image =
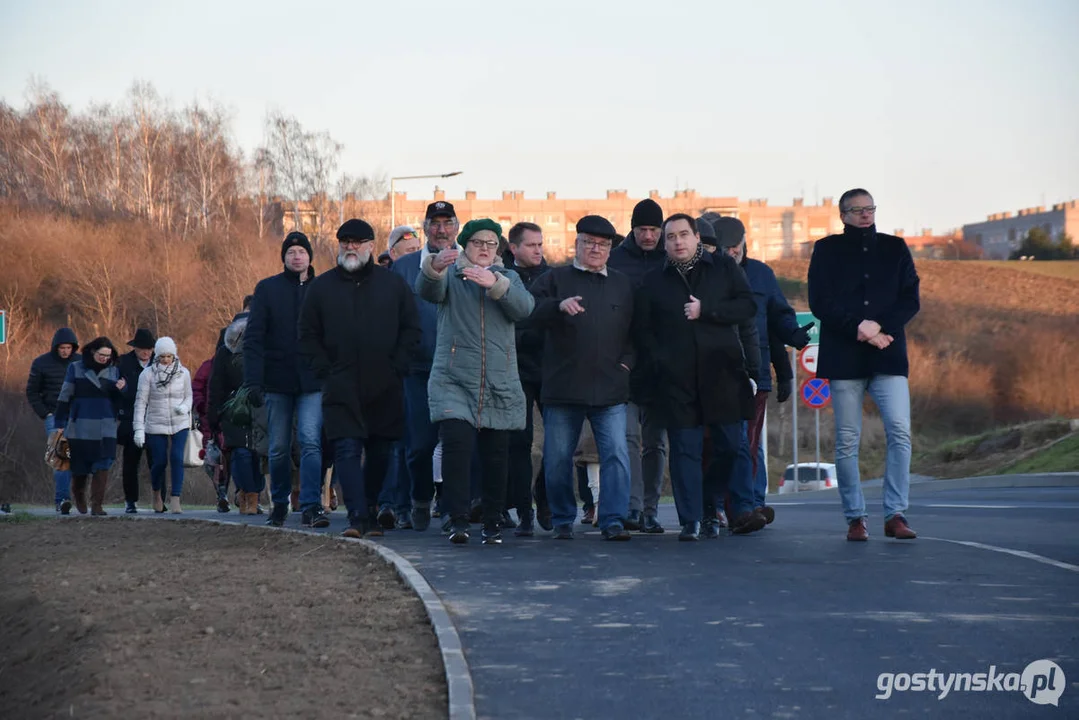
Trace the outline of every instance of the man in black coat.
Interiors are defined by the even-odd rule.
[[[328,527],[329,519],[321,503],[322,472],[321,451],[322,407],[318,380],[307,364],[301,361],[297,347],[300,309],[314,274],[311,264],[313,253],[309,240],[302,232],[289,232],[283,243],[281,254],[285,268],[283,273],[262,280],[256,285],[244,338],[244,376],[251,404],[259,408],[265,399],[268,408],[269,464],[273,507],[266,524],[281,526],[287,517],[291,488],[293,426],[300,446],[300,501],[303,525],[318,528]]]
[[[526,400],[526,426],[524,430],[511,432],[509,447],[509,485],[507,489],[507,507],[516,507],[519,521],[515,536],[532,536],[536,514],[542,527],[551,530],[550,510],[546,497],[541,466],[536,489],[537,513],[533,513],[532,505],[533,483],[532,447],[534,435],[533,407],[539,403],[542,378],[543,331],[530,318],[517,323],[515,334],[519,375]],[[533,223],[519,222],[510,229],[508,235],[508,249],[509,261],[506,266],[518,273],[526,289],[531,289],[535,282],[550,270],[543,255],[543,239],[541,227]]]
[[[126,344],[133,349],[119,358],[119,373],[126,383],[122,392],[123,405],[119,410],[119,424],[117,434],[117,443],[123,446],[122,463],[122,480],[126,506],[125,513],[132,514],[137,512],[137,503],[139,499],[139,464],[145,451],[148,470],[152,463],[149,447],[140,447],[134,441],[133,416],[139,377],[144,369],[152,362],[156,339],[152,331],[146,328],[138,328],[133,338]]]
[[[701,460],[705,425],[709,429],[714,447],[713,463],[725,457],[729,463],[745,438],[746,420],[752,418],[756,368],[747,361],[738,326],[755,317],[756,305],[745,275],[729,256],[705,253],[694,218],[678,213],[665,220],[664,232],[668,257],[665,268],[648,273],[639,291],[635,331],[641,362],[651,377],[657,393],[654,408],[666,427],[670,444],[670,468],[674,495],[682,529],[679,540],[698,540],[703,513],[703,478]],[[731,530],[742,531],[756,522],[749,472],[732,475],[729,489],[734,517]],[[749,348],[757,348],[755,336]]]
[[[319,276],[312,284],[303,307],[300,325],[300,353],[322,383],[322,404],[326,438],[333,444],[335,474],[341,485],[348,514],[349,527],[343,534],[347,537],[382,536],[382,530],[375,520],[378,498],[387,469],[393,442],[403,436],[405,428],[403,382],[412,355],[418,348],[422,331],[412,291],[399,276],[378,265],[372,258],[375,235],[370,225],[361,219],[349,219],[338,229],[339,250],[337,267]]]
[[[535,281],[531,290],[537,301],[530,320],[544,331],[541,396],[545,432],[543,456],[546,489],[557,539],[572,539],[576,511],[573,458],[585,418],[590,422],[597,445],[601,465],[599,525],[605,540],[630,540],[623,521],[628,513],[630,474],[626,437],[626,403],[629,398],[629,376],[635,360],[630,333],[634,311],[632,283],[627,276],[606,266],[613,244],[619,238],[613,226],[601,216],[585,216],[577,222],[576,256],[572,265],[554,268]]]
[[[867,392],[875,401],[884,423],[887,441],[883,494],[885,536],[911,540],[917,536],[905,519],[908,502],[911,450],[909,372],[904,327],[920,310],[919,281],[911,254],[902,238],[876,232],[874,200],[865,189],[848,190],[840,197],[839,208],[845,232],[824,238],[815,244],[808,272],[809,307],[821,322],[817,377],[829,379],[836,426],[835,462],[840,495],[848,527],[847,540],[868,540],[865,503],[860,484],[858,457],[863,401]]]
[[[630,460],[631,485],[629,514],[626,519],[626,528],[660,535],[664,530],[657,517],[657,511],[668,453],[668,440],[665,430],[649,407],[653,389],[637,367],[631,378],[630,401],[627,405],[627,443]],[[666,258],[665,244],[662,236],[663,210],[655,200],[648,198],[636,203],[631,216],[631,232],[622,243],[611,252],[609,266],[629,276],[633,283],[634,291],[638,289],[647,273],[663,268]]]
[[[50,351],[39,356],[32,362],[26,388],[26,396],[34,412],[43,421],[47,438],[54,430],[54,414],[59,394],[62,387],[68,366],[75,358],[75,352],[79,346],[76,335],[72,329],[64,327],[57,330],[52,340]],[[54,471],[54,498],[56,509],[64,515],[69,514],[71,505],[70,496],[71,475],[69,471]]]

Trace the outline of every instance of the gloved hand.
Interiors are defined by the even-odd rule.
[[[800,350],[807,346],[810,340],[809,333],[810,329],[815,325],[815,321],[808,324],[798,329],[792,336],[793,345],[796,349]]]
[[[757,383],[754,379],[750,378],[749,381],[751,385],[752,393],[754,397],[757,393],[758,386]]]
[[[777,392],[776,396],[777,402],[782,403],[787,401],[790,397],[793,391],[793,379],[782,379],[777,381]]]
[[[250,386],[247,395],[247,401],[250,407],[255,408],[261,408],[264,404],[265,400],[262,388],[257,386]]]
[[[134,441],[137,447],[143,448],[145,444],[145,431],[139,430],[134,432]]]

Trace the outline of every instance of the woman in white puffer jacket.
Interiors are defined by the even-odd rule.
[[[171,494],[169,508],[172,513],[181,513],[180,499],[184,476],[184,450],[192,421],[193,396],[190,372],[180,363],[175,343],[170,337],[162,337],[156,341],[154,361],[140,374],[135,402],[133,422],[135,444],[140,447],[147,446],[151,459],[151,475],[154,511],[159,513],[164,512],[164,478],[166,465],[171,466]]]

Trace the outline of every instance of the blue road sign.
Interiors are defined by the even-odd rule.
[[[822,409],[828,406],[831,402],[829,381],[823,378],[811,377],[802,382],[800,389],[800,396],[804,405],[812,409]]]

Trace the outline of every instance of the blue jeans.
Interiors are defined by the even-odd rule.
[[[70,498],[71,475],[70,471],[54,471],[53,475],[55,490],[54,500],[56,505]],[[53,414],[49,414],[44,421],[45,430],[47,438],[55,429],[55,419]]]
[[[404,378],[404,391],[406,407],[406,435],[405,439],[407,475],[402,475],[402,481],[407,477],[412,502],[418,505],[429,506],[434,494],[432,459],[434,450],[438,442],[438,427],[431,422],[427,388],[429,379],[429,373],[411,373]]]
[[[334,471],[342,490],[343,499],[350,519],[369,519],[371,511],[375,510],[386,473],[391,451],[391,441],[374,439],[352,438],[339,438],[333,441],[334,463]]]
[[[715,510],[724,508],[724,496],[729,497],[731,519],[755,510],[751,458],[749,454],[747,423],[743,421],[735,423],[709,426],[712,446],[712,455],[704,483],[704,516],[711,518],[715,516]]]
[[[703,517],[703,482],[702,457],[704,432],[703,427],[677,429],[673,428],[668,429],[670,473],[674,497],[680,525],[684,525],[691,522],[701,522]]]
[[[405,459],[405,448],[403,442],[399,441],[393,443],[385,477],[378,500],[378,508],[390,507],[398,517],[409,513],[411,509],[410,487]]]
[[[767,487],[768,483],[767,478],[767,470],[765,452],[763,443],[758,445],[756,463],[756,470],[753,477],[753,495],[755,507],[763,507],[766,503]]]
[[[260,493],[264,485],[259,456],[247,448],[235,448],[230,451],[231,458],[230,465],[232,479],[237,489],[243,492],[254,493]]]
[[[837,479],[845,517],[850,521],[867,516],[860,480],[858,455],[862,423],[862,412],[864,397],[867,392],[878,407],[885,427],[887,448],[882,498],[886,520],[907,510],[910,474],[911,448],[911,417],[908,378],[902,376],[886,375],[875,375],[869,379],[832,380],[830,384],[836,427],[835,459]]]
[[[181,496],[184,478],[184,450],[189,432],[185,429],[172,435],[154,434],[146,434],[145,444],[149,451],[152,459],[151,470],[151,484],[154,491],[163,490],[166,465],[170,468],[171,484],[170,494],[177,497]]]
[[[275,505],[289,504],[291,490],[292,448],[293,423],[295,418],[296,437],[300,448],[299,476],[300,480],[300,501],[301,511],[321,506],[321,436],[322,416],[321,393],[292,394],[267,393],[265,397],[268,412],[269,460],[272,499]]]
[[[548,501],[552,512],[552,521],[556,526],[571,524],[576,520],[577,510],[573,489],[574,479],[574,466],[573,457],[585,418],[590,422],[600,458],[600,500],[597,512],[600,529],[621,525],[629,509],[630,479],[629,457],[626,442],[626,405],[616,405],[602,408],[572,405],[546,405],[543,410],[545,438],[543,456]]]

